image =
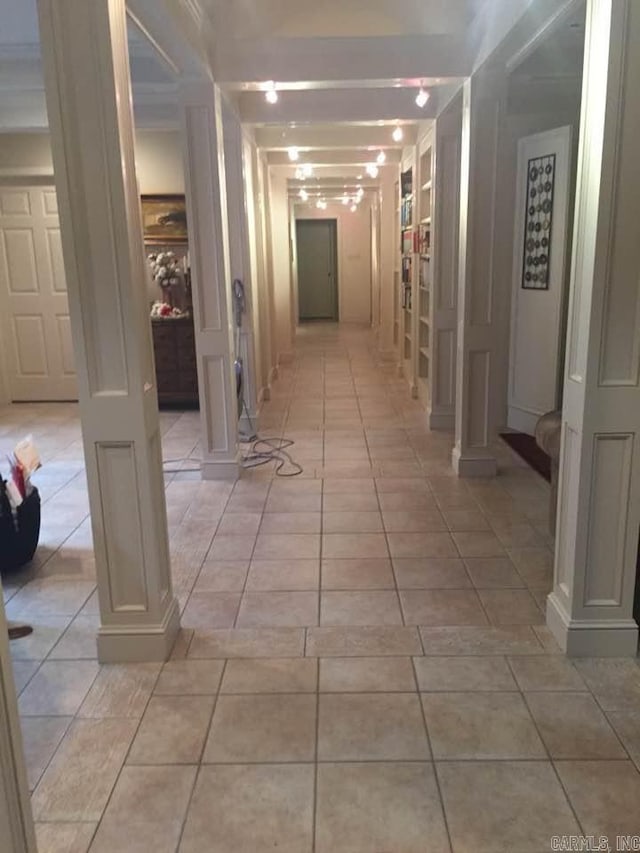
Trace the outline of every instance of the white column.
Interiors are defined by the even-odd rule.
[[[455,471],[461,476],[494,476],[498,467],[491,448],[496,428],[495,377],[499,368],[497,361],[498,334],[493,257],[496,187],[499,176],[498,150],[500,125],[505,88],[503,75],[480,72],[465,81],[463,93],[461,150],[460,215],[455,427],[455,443],[452,460]]]
[[[458,287],[458,255],[460,176],[461,99],[457,97],[436,120],[435,129],[434,161],[432,166],[434,202],[434,222],[432,228],[433,250],[433,278],[431,304],[432,363],[431,367],[428,421],[431,429],[453,430],[455,423],[457,291]]]
[[[563,649],[572,655],[636,655],[639,630],[632,616],[640,515],[640,277],[640,171],[637,160],[637,142],[640,135],[640,101],[637,90],[640,77],[640,5],[634,0],[588,0],[579,152],[563,412],[558,523],[553,590],[547,604],[547,622]]]
[[[196,347],[202,432],[202,478],[207,479],[236,479],[239,473],[238,454],[238,427],[231,301],[232,280],[230,267],[223,137],[220,91],[211,81],[184,84],[182,91],[185,173]]]
[[[271,272],[273,292],[273,321],[274,333],[272,340],[277,356],[276,365],[292,363],[294,356],[296,318],[294,314],[294,308],[297,296],[293,292],[291,260],[293,248],[291,238],[290,209],[287,188],[287,173],[285,169],[271,166],[268,171],[269,221],[271,244]]]
[[[254,286],[250,265],[247,208],[245,202],[244,157],[244,143],[240,121],[228,104],[223,103],[222,109],[227,207],[229,227],[230,272],[231,280],[239,279],[243,283],[245,291],[246,311],[242,318],[242,327],[239,333],[235,329],[235,317],[234,321],[234,336],[239,348],[239,355],[243,363],[244,387],[244,401],[248,414],[244,407],[240,420],[240,427],[244,435],[249,435],[252,430],[250,421],[254,423],[257,415],[257,390],[253,320]]]
[[[1,583],[0,586],[0,834],[2,853],[36,853],[36,843],[28,789],[21,731],[18,714],[16,694],[9,649]]]
[[[134,154],[125,0],[38,0],[46,92],[76,364],[102,624],[98,636],[98,654],[101,661],[163,660],[169,655],[179,626],[179,613],[171,582],[158,410],[145,283],[146,273]]]

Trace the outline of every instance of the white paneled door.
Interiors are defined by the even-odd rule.
[[[73,400],[77,398],[76,379],[55,188],[51,186],[34,187],[0,186],[0,324],[2,351],[1,356],[5,363],[10,395],[12,401],[40,401]]]
[[[564,340],[563,313],[566,294],[568,249],[571,237],[567,230],[569,204],[571,127],[562,128],[519,139],[516,197],[510,359],[508,427],[533,435],[538,417],[559,406],[562,345]]]

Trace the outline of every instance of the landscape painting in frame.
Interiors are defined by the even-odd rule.
[[[185,199],[184,195],[142,195],[141,200],[144,242],[149,243],[181,243],[187,241],[187,223]]]

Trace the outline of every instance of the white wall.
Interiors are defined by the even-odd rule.
[[[135,156],[138,180],[141,194],[184,194],[183,166],[180,133],[175,131],[143,130],[136,132]],[[0,178],[10,170],[36,170],[53,174],[53,168],[49,133],[7,133],[0,135]]]
[[[295,219],[337,219],[338,288],[339,314],[339,322],[366,324],[371,324],[371,203],[364,198],[356,212],[352,213],[349,207],[339,203],[329,203],[326,210],[317,209],[315,204],[295,204]]]

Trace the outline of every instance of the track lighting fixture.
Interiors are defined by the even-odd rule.
[[[378,154],[376,160],[376,161],[378,165],[382,165],[384,164],[386,160],[386,156],[385,152],[381,150]]]
[[[393,141],[397,142],[401,142],[403,138],[403,131],[401,127],[400,126],[396,126],[392,134],[392,137]]]
[[[307,191],[303,188],[301,188],[298,195],[299,195],[300,199],[305,202],[308,200],[309,196]]]
[[[354,213],[357,211],[357,206],[354,202],[351,207],[350,210],[353,214]]]
[[[323,199],[318,199],[316,203],[316,207],[321,210],[325,210],[327,207],[327,202]]]
[[[290,146],[287,150],[289,160],[293,162],[298,161],[299,157],[299,152],[298,148],[294,146]]]
[[[366,167],[366,171],[368,175],[372,178],[376,178],[378,175],[378,166],[374,163],[369,163]]]
[[[313,167],[311,164],[305,163],[307,164],[303,164],[302,169],[303,176],[308,178],[312,176],[313,174]]]

